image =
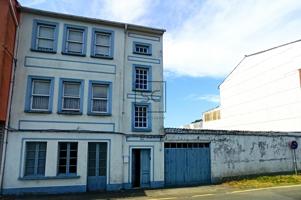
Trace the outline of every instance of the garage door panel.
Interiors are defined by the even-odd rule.
[[[177,143],[175,146],[175,144],[169,145],[165,145],[165,184],[168,186],[186,185],[205,184],[209,184],[211,179],[210,168],[210,153],[209,144],[190,144],[192,143],[181,144]]]

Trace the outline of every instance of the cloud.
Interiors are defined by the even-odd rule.
[[[211,94],[201,95],[195,94],[192,94],[188,95],[185,99],[185,100],[196,101],[206,101],[212,103],[218,103],[220,102],[220,98],[219,95]]]
[[[300,6],[300,1],[291,0],[287,1],[276,0],[272,2],[265,0],[252,0],[238,1],[233,0],[231,1],[208,1],[196,8],[199,11],[194,11],[194,15],[182,22],[182,26],[165,34],[164,47],[164,52],[165,56],[164,61],[165,70],[173,72],[177,74],[197,77],[204,76],[222,77],[229,73],[243,56],[256,51],[275,46],[282,43],[292,41],[300,38],[301,29]]]
[[[89,12],[92,12],[92,16],[93,15],[99,19],[101,15],[101,18],[118,21],[130,23],[142,23],[141,20],[143,20],[143,16],[145,16],[149,10],[149,7],[154,4],[155,1],[149,0],[129,0],[125,1],[117,0],[92,0]]]
[[[84,0],[54,0],[50,1],[42,0],[20,0],[20,2],[27,6],[33,6],[42,9],[50,9],[54,11],[63,12],[79,15],[104,19],[113,20],[155,27],[162,27],[167,29],[164,39],[164,72],[170,76],[186,76],[201,77],[205,76],[216,77],[223,77],[231,71],[244,55],[292,41],[300,38],[301,28],[301,4],[299,0],[290,0],[286,1],[282,0],[250,0],[206,0],[202,1],[198,0],[166,0],[162,1],[158,0],[92,0],[88,3]]]

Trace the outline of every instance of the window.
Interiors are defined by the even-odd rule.
[[[147,55],[151,56],[152,54],[152,45],[147,43],[134,42],[133,45],[133,53],[138,54]]]
[[[63,50],[64,55],[65,54],[76,55],[85,56],[86,51],[86,47],[87,29],[86,27],[70,25],[65,25],[64,30]]]
[[[133,103],[133,112],[132,127],[133,131],[151,131],[151,115],[150,104],[146,103]]]
[[[56,53],[57,48],[58,28],[58,23],[44,21],[38,20],[34,20],[33,23],[32,42],[31,46],[31,50],[36,51],[48,52],[52,53]]]
[[[60,79],[60,83],[59,102],[59,113],[74,114],[82,114],[83,94],[83,88],[84,84],[83,80],[67,79]]]
[[[111,82],[89,81],[89,97],[88,114],[93,115],[110,115],[111,113],[112,91]]]
[[[93,29],[92,34],[92,35],[91,56],[94,57],[105,58],[112,59],[113,57],[113,51],[114,41],[113,43],[114,32],[112,31],[103,30],[99,29]]]
[[[27,89],[27,93],[25,107],[25,112],[41,112],[48,113],[52,111],[52,106],[53,90],[54,78],[50,77],[41,77],[29,76],[28,78]]]
[[[24,175],[27,176],[44,176],[45,174],[46,151],[47,142],[26,142],[26,151],[25,170]]]
[[[151,72],[151,66],[139,65],[134,65],[133,70],[133,90],[142,91],[151,91],[151,77],[152,79]]]
[[[76,142],[59,142],[59,152],[58,171],[58,175],[76,175],[77,171],[77,159],[78,143]]]

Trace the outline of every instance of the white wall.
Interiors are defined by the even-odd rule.
[[[165,141],[180,142],[210,142],[211,170],[211,174],[212,182],[218,182],[226,178],[237,177],[242,176],[275,173],[294,173],[293,156],[293,152],[289,146],[289,142],[296,140],[300,145],[301,141],[300,133],[279,133],[257,132],[230,132],[232,131],[225,132],[213,130],[211,131],[201,130],[197,132],[199,133],[185,134],[185,129],[183,132],[176,134],[166,134]],[[299,147],[296,151],[298,168],[300,171],[301,155],[301,151]]]
[[[49,125],[42,123],[40,124],[35,121],[59,121],[60,124],[54,123],[52,128],[75,130],[94,130],[113,131],[127,133],[131,133],[132,109],[132,103],[136,100],[127,96],[135,94],[132,90],[132,82],[133,64],[140,64],[152,66],[152,77],[153,81],[163,81],[162,35],[152,35],[141,32],[128,31],[125,36],[125,29],[106,26],[99,24],[92,24],[76,21],[39,16],[27,13],[22,13],[20,24],[20,36],[18,44],[17,64],[15,82],[12,101],[12,108],[10,126],[16,129],[49,129]],[[45,76],[55,77],[53,104],[52,114],[24,113],[27,82],[28,75]],[[68,78],[81,79],[85,80],[84,89],[83,115],[71,115],[57,114],[58,106],[59,78]],[[112,103],[112,116],[87,116],[88,92],[88,86],[89,80],[106,81],[111,81],[113,86]],[[49,21],[59,23],[58,49],[56,54],[36,52],[30,50],[31,47],[32,27],[34,19]],[[84,26],[88,27],[87,42],[87,51],[85,57],[77,56],[62,55],[63,28],[64,24],[70,24]],[[98,28],[114,31],[114,59],[90,58],[92,28]],[[133,54],[133,41],[148,43],[152,44],[152,56],[141,56]],[[150,134],[163,134],[163,113],[154,113],[152,118],[153,130]],[[163,103],[161,102],[150,101],[153,110],[161,110]],[[153,90],[161,89],[159,95],[162,97],[161,83],[153,83]],[[64,123],[62,122],[81,122],[82,125],[76,124]],[[91,72],[74,71],[74,69],[86,70]],[[80,61],[81,63],[68,62],[68,60],[73,61]],[[59,68],[54,70],[52,67]],[[56,60],[60,59],[64,61]]]
[[[300,120],[301,102],[300,81],[298,69],[301,69],[301,43],[299,42],[263,53],[245,58],[241,64],[232,72],[220,86],[220,98],[221,120],[204,123],[204,129],[210,129],[241,130],[284,131],[301,131],[301,125]]]

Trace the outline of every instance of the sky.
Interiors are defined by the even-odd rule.
[[[19,0],[20,5],[46,10],[96,18],[123,22],[166,29],[163,42],[164,78],[166,82],[167,94],[167,109],[165,115],[165,127],[180,127],[202,117],[202,113],[219,105],[219,93],[218,86],[244,56],[259,51],[301,38],[301,0],[295,0],[191,0],[63,0]]]

